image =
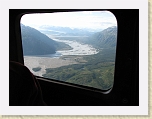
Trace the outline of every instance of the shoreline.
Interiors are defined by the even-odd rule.
[[[57,67],[65,66],[73,64],[77,64],[79,63],[72,59],[62,59],[58,57],[57,58],[55,57],[49,58],[51,57],[44,57],[24,56],[24,62],[25,66],[27,66],[32,73],[37,76],[41,76],[46,73],[46,70],[44,69],[51,68],[59,68]],[[41,68],[41,70],[36,72],[32,70],[32,68],[36,68],[39,67]]]
[[[35,56],[24,56],[24,60],[25,66],[27,66],[34,75],[41,76],[46,73],[46,70],[44,69],[51,68],[58,68],[58,67],[70,65],[75,64],[86,63],[87,61],[83,59],[83,56],[88,55],[93,55],[98,53],[97,49],[96,49],[91,46],[87,44],[82,44],[78,42],[74,41],[65,40],[53,39],[54,40],[60,42],[62,42],[68,45],[74,49],[70,50],[66,50],[58,51],[54,54],[43,55]],[[38,67],[42,70],[36,72],[31,69],[35,68],[39,68]]]

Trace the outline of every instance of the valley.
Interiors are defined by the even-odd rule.
[[[99,32],[98,32],[92,35],[85,36],[78,36],[78,33],[72,36],[67,33],[63,36],[62,37],[63,33],[58,30],[58,35],[54,34],[49,35],[50,31],[54,31],[50,29],[45,29],[45,36],[38,38],[38,40],[33,39],[34,44],[32,40],[27,42],[28,44],[33,43],[33,47],[35,47],[39,45],[35,45],[37,44],[43,44],[44,46],[41,45],[39,49],[38,46],[36,51],[31,55],[24,55],[24,61],[25,65],[29,68],[34,75],[47,78],[49,79],[58,80],[62,81],[91,87],[103,90],[107,90],[113,86],[114,78],[115,59],[116,45],[116,35],[117,37],[116,27],[111,27]],[[41,52],[41,49],[45,49],[50,45],[49,47],[54,46],[52,47],[54,51],[52,53],[46,52],[47,50],[42,50]],[[27,51],[31,51],[32,49],[28,50],[27,43],[25,46],[23,43],[24,49],[22,50],[27,49]],[[32,36],[32,38],[36,38],[38,37]],[[25,39],[24,38],[25,44],[27,39]],[[38,36],[41,36],[38,32]],[[24,35],[27,37],[29,35]],[[45,37],[45,40],[42,39]]]

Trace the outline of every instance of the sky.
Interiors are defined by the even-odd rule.
[[[21,17],[21,23],[27,26],[30,26],[35,28],[39,28],[39,27],[44,25],[57,26],[67,27],[76,28],[85,28],[98,29],[103,29],[107,28],[111,26],[117,26],[117,22],[115,17],[111,12],[105,11],[81,11],[77,12],[69,12],[51,13],[47,13],[31,14],[27,14]]]

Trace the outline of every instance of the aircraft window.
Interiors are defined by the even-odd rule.
[[[30,70],[34,75],[51,79],[63,81],[76,84],[82,85],[104,90],[110,89],[113,85],[114,79],[115,59],[117,38],[117,22],[115,16],[111,12],[107,11],[78,11],[76,12],[66,12],[48,13],[30,14],[26,14],[22,16],[21,21],[21,28],[22,40],[24,59],[24,63]]]

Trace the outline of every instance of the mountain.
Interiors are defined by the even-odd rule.
[[[23,48],[23,54],[26,55],[39,55],[54,54],[56,51],[57,50],[65,48],[69,47],[66,44],[57,42],[51,39],[50,38],[39,31],[31,27],[23,25],[22,23],[21,25],[22,40]]]
[[[107,48],[111,47],[111,48],[116,46],[117,34],[117,27],[115,26],[111,27],[110,27],[100,32],[98,32],[93,35],[89,38],[88,43],[91,44],[96,47],[101,48]]]
[[[42,33],[55,36],[88,36],[92,35],[95,31],[93,29],[83,28],[74,28],[66,27],[56,26],[52,26],[42,25],[44,26],[40,26],[39,29]]]

